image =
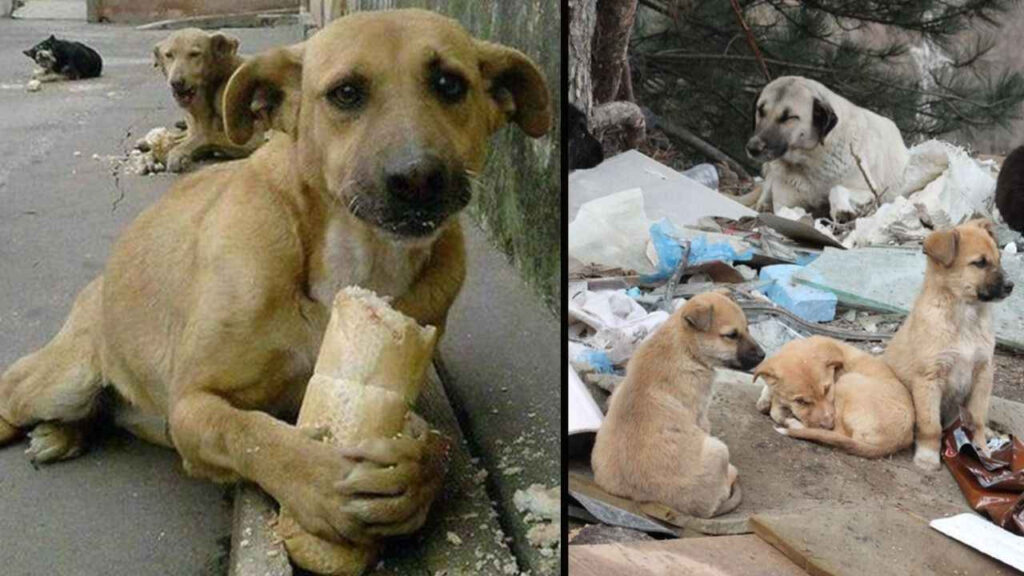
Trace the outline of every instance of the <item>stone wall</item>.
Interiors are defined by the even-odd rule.
[[[560,122],[561,28],[559,2],[555,0],[348,0],[348,10],[359,10],[414,7],[432,9],[458,19],[470,32],[480,37],[515,47],[533,58],[545,72],[551,93],[554,111],[554,127],[547,137],[537,140],[530,139],[512,127],[502,130],[492,138],[491,152],[471,209],[472,214],[488,232],[493,242],[512,259],[520,273],[554,311],[561,311],[561,251]]]
[[[88,21],[93,22],[104,21],[109,22],[138,24],[162,20],[198,16],[230,14],[290,8],[298,9],[300,0],[166,0],[150,1],[128,0],[88,0]]]

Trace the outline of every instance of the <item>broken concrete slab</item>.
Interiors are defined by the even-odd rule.
[[[927,257],[918,249],[868,247],[845,251],[826,249],[818,259],[793,276],[795,282],[834,293],[841,305],[890,313],[908,313],[923,283]],[[1013,349],[1024,349],[1024,291],[1017,290],[1003,302],[993,304],[993,319],[997,342]],[[1002,263],[1008,277],[1019,285],[1024,283],[1024,254],[1004,255]]]
[[[655,539],[644,532],[617,526],[609,526],[602,524],[588,524],[578,529],[569,531],[569,542],[570,546],[585,545],[594,545],[644,541],[654,541]]]
[[[948,539],[928,526],[928,522],[936,516],[923,516],[898,508],[896,504],[882,507],[860,503],[852,506],[825,504],[807,513],[759,514],[750,519],[755,533],[782,552],[797,565],[815,576],[943,576],[984,574],[994,576],[1010,576],[1017,571],[962,544]]]
[[[947,471],[925,472],[914,466],[910,449],[883,459],[869,460],[850,455],[830,447],[783,437],[774,431],[772,420],[755,409],[762,385],[752,383],[750,374],[720,369],[716,374],[713,397],[710,408],[711,433],[726,443],[730,451],[730,461],[738,470],[744,499],[734,512],[715,518],[704,519],[698,524],[687,519],[660,517],[706,534],[718,534],[749,530],[749,518],[754,515],[774,515],[806,512],[840,504],[872,505],[883,509],[898,506],[907,511],[929,519],[970,510],[955,481]],[[1024,404],[993,399],[993,424],[1014,419],[1024,419]],[[573,489],[574,475],[570,473],[570,493]],[[635,508],[644,511],[643,507],[633,503]],[[618,505],[628,507],[629,501]]]
[[[630,150],[606,160],[595,168],[571,172],[569,179],[569,221],[574,220],[581,206],[589,201],[632,188],[642,188],[646,213],[649,219],[656,220],[667,217],[678,226],[694,224],[702,217],[710,215],[736,219],[746,216],[757,216],[756,212],[635,150]]]
[[[601,576],[612,574],[623,576],[671,576],[682,574],[693,576],[719,576],[732,575],[755,576],[804,576],[805,572],[775,549],[754,535],[697,538],[652,542],[617,543],[596,545],[574,545],[569,547],[569,572],[575,576]]]
[[[807,322],[827,322],[832,320],[835,316],[837,297],[831,292],[793,283],[794,275],[804,270],[803,266],[791,265],[774,265],[761,268],[759,276],[760,280],[771,282],[764,290],[764,294],[775,303],[791,312]]]
[[[933,520],[928,524],[934,529],[956,540],[1004,563],[1024,574],[1024,537],[1016,535],[996,525],[987,519],[975,514],[965,513],[951,517]]]

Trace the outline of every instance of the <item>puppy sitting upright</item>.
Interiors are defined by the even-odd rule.
[[[777,429],[784,435],[841,447],[849,453],[868,458],[882,457],[904,449],[913,443],[914,409],[911,396],[884,361],[845,343],[821,335],[788,342],[779,352],[763,362],[755,369],[754,378],[763,378],[767,384],[756,407],[786,428]]]
[[[728,447],[710,434],[708,415],[714,368],[722,366],[749,369],[764,359],[764,353],[749,334],[746,319],[741,309],[727,297],[717,293],[704,293],[693,298],[669,318],[636,352],[628,364],[626,378],[613,394],[607,415],[598,432],[592,455],[592,464],[597,484],[610,493],[642,502],[658,502],[693,516],[711,517],[732,511],[741,501],[736,468],[730,464]]]
[[[934,470],[940,468],[939,449],[943,424],[952,421],[964,404],[975,429],[975,437],[983,444],[986,437],[987,415],[993,382],[993,358],[995,342],[991,314],[991,304],[1008,296],[1013,288],[1000,265],[1000,254],[992,233],[992,223],[986,220],[974,220],[955,228],[933,232],[924,241],[924,252],[928,256],[924,284],[909,315],[888,346],[883,358],[911,393],[916,412],[916,448],[914,462],[921,468]]]
[[[221,33],[209,34],[197,28],[190,28],[175,32],[154,47],[154,64],[165,76],[176,102],[185,112],[186,130],[171,149],[166,158],[167,169],[172,172],[180,172],[187,169],[192,161],[215,154],[232,158],[246,157],[263,142],[262,133],[256,133],[245,143],[238,145],[230,141],[224,133],[222,103],[223,93],[229,78],[245,61],[237,53],[239,40]]]

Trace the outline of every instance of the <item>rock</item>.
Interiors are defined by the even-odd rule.
[[[33,79],[28,81],[25,86],[27,91],[32,92],[38,92],[41,88],[41,82],[37,79]]]

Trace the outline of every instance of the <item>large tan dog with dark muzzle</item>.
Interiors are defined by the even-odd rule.
[[[264,141],[262,133],[253,134],[249,141],[239,145],[229,140],[224,130],[222,103],[224,90],[230,77],[245,61],[237,52],[239,44],[238,39],[219,32],[211,34],[196,28],[188,28],[173,33],[153,47],[154,65],[164,74],[176,103],[185,111],[185,133],[175,135],[175,141],[165,160],[169,172],[180,172],[189,168],[192,162],[207,156],[216,155],[231,158],[246,157]]]
[[[779,77],[764,87],[755,103],[754,131],[745,148],[752,159],[765,162],[763,167],[764,179],[759,193],[749,195],[743,200],[760,211],[777,211],[783,207],[801,207],[817,216],[829,216],[836,221],[844,221],[859,215],[875,198],[870,186],[875,187],[885,203],[904,193],[903,174],[909,160],[909,153],[903,142],[899,129],[893,121],[853,103],[816,81],[798,76]],[[865,173],[871,178],[873,184],[868,184]]]
[[[626,378],[611,397],[607,415],[597,434],[591,460],[596,483],[609,493],[638,501],[664,504],[686,514],[705,518],[727,513],[738,506],[742,498],[737,479],[738,471],[729,461],[729,448],[711,433],[708,414],[715,368],[725,366],[747,369],[757,365],[764,357],[763,351],[750,336],[744,312],[726,296],[712,292],[695,296],[676,312],[639,347],[627,366]]]
[[[992,223],[986,220],[974,220],[954,228],[932,232],[925,240],[923,249],[928,258],[924,283],[909,315],[889,344],[883,358],[911,393],[916,413],[916,447],[914,460],[918,467],[931,470],[940,468],[939,447],[943,425],[955,419],[963,405],[975,429],[975,438],[984,443],[987,430],[987,415],[993,383],[993,360],[995,341],[990,305],[1010,295],[1014,285],[1006,276],[1000,264],[1000,253],[992,233]]]
[[[490,135],[510,121],[535,138],[547,133],[552,118],[546,82],[537,67],[519,51],[471,38],[456,22],[426,11],[361,12],[335,21],[308,41],[255,56],[237,70],[224,91],[226,131],[235,142],[248,142],[256,116],[266,118],[276,130],[268,142],[247,159],[213,166],[182,179],[122,233],[102,275],[80,292],[65,326],[46,347],[17,361],[0,379],[0,444],[34,427],[29,453],[38,463],[72,456],[80,449],[84,427],[97,410],[97,397],[105,386],[120,400],[115,419],[142,438],[175,447],[189,473],[217,480],[247,479],[258,484],[292,512],[303,529],[332,541],[409,533],[421,526],[443,476],[436,464],[444,443],[433,434],[410,434],[339,449],[316,441],[280,418],[296,414],[315,363],[335,292],[355,284],[392,298],[396,309],[441,330],[465,275],[464,248],[457,215],[470,199],[470,180],[483,166]]]

